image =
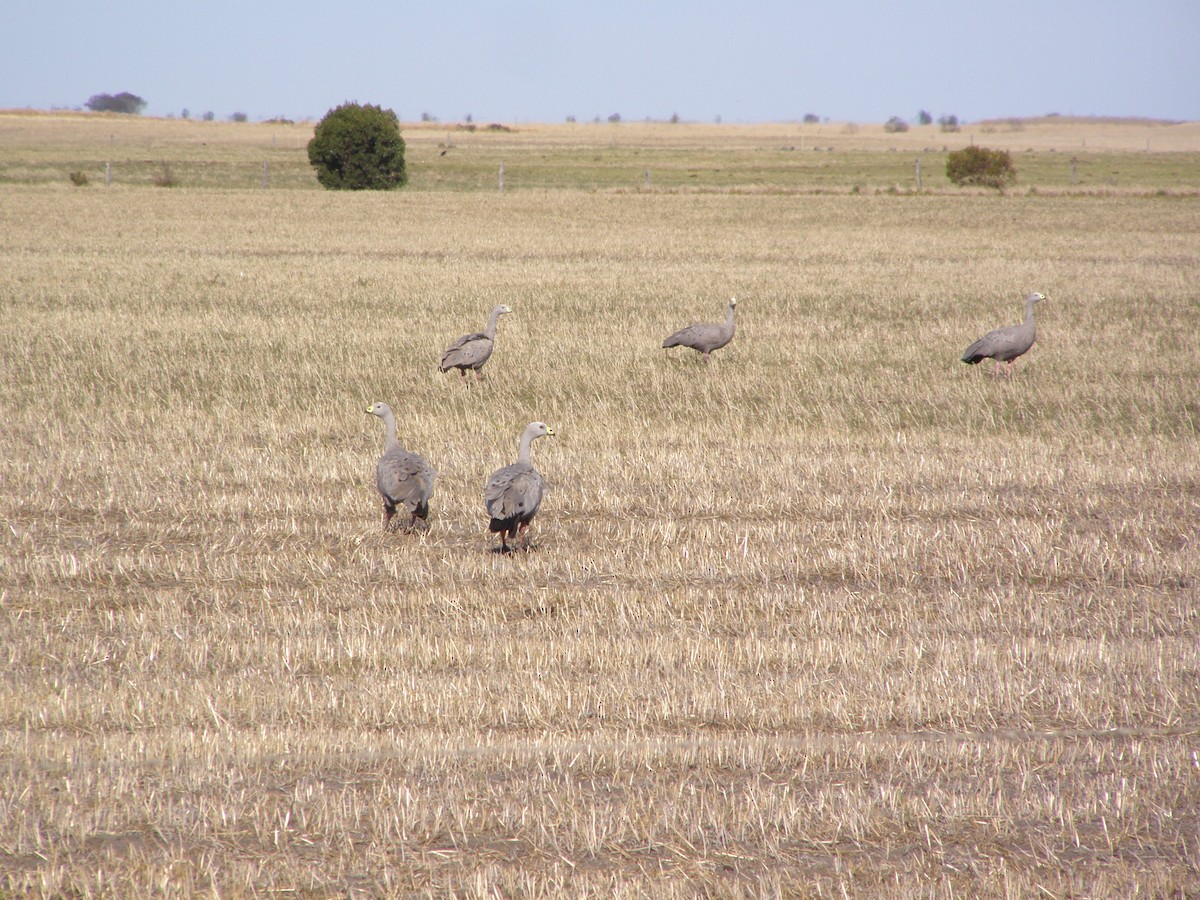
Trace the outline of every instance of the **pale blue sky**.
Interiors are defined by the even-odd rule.
[[[905,2],[744,0],[740,3],[675,0],[556,3],[533,0],[447,0],[408,4],[344,0],[340,3],[175,0],[43,1],[11,4],[0,31],[0,107],[80,107],[92,94],[128,91],[145,98],[151,115],[246,112],[251,118],[317,118],[346,99],[393,108],[405,121],[428,113],[443,121],[561,122],[571,115],[584,122],[618,113],[627,121],[648,118],[738,122],[798,120],[808,113],[838,121],[882,122],[894,114],[911,120],[921,109],[966,120],[1051,113],[1200,120],[1200,0],[912,0]]]

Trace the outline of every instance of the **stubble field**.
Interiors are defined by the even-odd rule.
[[[813,191],[762,181],[753,148],[713,127],[704,142],[745,184],[511,187],[507,192],[427,181],[399,194],[341,195],[297,187],[89,185],[21,175],[0,183],[0,402],[0,893],[62,895],[950,896],[1187,895],[1200,888],[1200,553],[1200,353],[1200,170],[1190,152],[1112,156],[1112,167],[1144,165],[1143,188],[893,192],[888,146],[856,150],[879,167]],[[492,553],[481,496],[487,473],[515,458],[518,432],[535,418],[559,432],[533,449],[549,485],[529,553]],[[383,429],[365,410],[374,399],[396,407],[401,441],[439,471],[428,535],[381,534],[373,474]],[[985,329],[1018,321],[1024,294],[1040,290],[1039,340],[1009,381],[957,358]],[[440,349],[509,303],[484,381],[467,386],[435,369]],[[705,367],[691,352],[658,347],[677,326],[720,318],[729,295],[738,297],[738,336]],[[70,140],[28,153],[0,118],[0,171],[27,173],[74,165]],[[262,147],[239,148],[239,125],[211,155],[253,170]],[[441,135],[415,133],[409,163],[440,158]],[[552,134],[577,158],[603,153],[565,126]]]

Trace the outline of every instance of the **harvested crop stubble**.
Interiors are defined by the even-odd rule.
[[[317,192],[97,190],[0,186],[0,321],[5,427],[0,433],[0,772],[0,891],[46,893],[522,893],[530,895],[765,893],[1175,894],[1193,889],[1197,865],[1200,624],[1195,524],[1200,518],[1197,265],[1193,207],[1146,197],[940,197],[532,193],[328,197]],[[406,439],[437,463],[437,513],[425,538],[406,542],[378,533],[378,424],[362,414],[366,401],[404,396]],[[513,436],[535,416],[558,432],[536,450],[547,484],[533,553],[490,555],[479,485],[511,457]],[[965,331],[1035,286],[1052,298],[1018,379],[981,378],[958,361]],[[509,300],[515,306],[485,380],[466,389],[436,372],[437,354],[458,324]],[[736,339],[711,367],[672,365],[659,346],[681,315],[746,297]]]

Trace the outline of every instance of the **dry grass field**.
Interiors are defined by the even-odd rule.
[[[831,176],[757,166],[771,129],[695,127],[688,145],[668,126],[594,126],[561,126],[493,134],[406,129],[414,184],[390,195],[313,190],[298,129],[276,142],[270,190],[255,183],[270,126],[0,115],[0,896],[1196,896],[1200,885],[1200,146],[1190,145],[1096,149],[1097,165],[1133,173],[1117,185],[1023,182],[1005,196],[935,185],[898,191],[892,135],[830,134],[857,146],[789,158],[859,161]],[[492,553],[481,496],[487,473],[515,458],[518,432],[534,418],[557,430],[533,449],[549,487],[528,552]],[[395,406],[402,441],[439,471],[427,535],[382,534],[372,472],[384,439],[372,400]],[[957,360],[964,347],[990,327],[1016,322],[1030,290],[1043,291],[1038,342],[1009,381]],[[181,188],[103,180],[104,149],[74,142],[77,122],[113,131],[112,145],[154,144],[138,157],[182,172]],[[442,347],[509,303],[484,381],[467,385],[435,368]],[[738,336],[705,367],[693,352],[658,346],[679,325],[721,317],[728,296],[738,296]],[[464,164],[440,182],[432,167],[497,139],[512,177],[503,195]],[[1100,144],[1103,126],[1056,123],[1067,139]],[[183,128],[204,130],[205,148],[172,142]],[[91,185],[76,189],[64,177],[89,160]],[[600,160],[572,183],[569,160]],[[648,189],[636,159],[657,157]]]

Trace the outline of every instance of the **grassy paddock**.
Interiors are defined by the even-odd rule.
[[[759,192],[780,193],[915,192],[917,159],[921,160],[921,189],[928,193],[962,193],[945,178],[946,153],[973,143],[1011,151],[1019,177],[1014,192],[1200,194],[1200,123],[1169,124],[1138,121],[1071,121],[1052,117],[1041,120],[972,123],[956,133],[942,133],[937,126],[913,126],[907,133],[886,134],[881,127],[846,123],[739,125],[607,123],[484,125],[405,123],[403,127],[413,191],[497,191],[500,165],[504,164],[506,191],[571,190],[663,192]],[[164,166],[178,186],[260,190],[265,182],[271,189],[320,189],[304,151],[315,124],[229,123],[90,114],[35,115],[0,112],[0,183],[71,185],[70,174],[83,173],[92,188],[105,186],[107,163],[113,187],[145,187],[163,180]]]
[[[0,393],[6,421],[0,436],[0,891],[54,895],[423,893],[632,896],[806,894],[1165,895],[1194,891],[1200,858],[1200,620],[1197,567],[1200,283],[1195,199],[1119,192],[1037,195],[538,190],[337,195],[310,190],[76,189],[56,184],[0,184]],[[489,471],[514,458],[520,427],[538,417],[560,432],[533,452],[550,485],[529,554],[489,553],[480,490]],[[372,475],[382,428],[364,409],[377,398],[396,407],[402,440],[439,470],[428,536],[381,535]],[[1040,339],[1010,383],[957,361],[963,347],[989,327],[1016,321],[1028,290],[1041,290]],[[439,350],[499,302],[510,303],[484,383],[465,386],[435,370]],[[738,337],[705,368],[692,353],[657,346],[674,327],[721,316],[727,296],[738,296]],[[512,148],[514,171],[544,151]]]

